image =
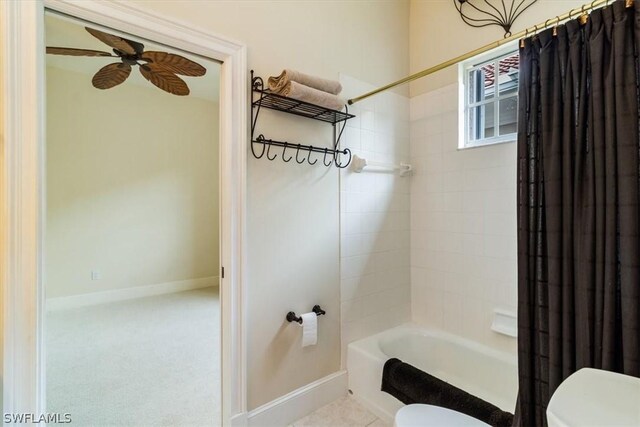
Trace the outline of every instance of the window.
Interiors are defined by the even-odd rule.
[[[510,141],[515,141],[517,129],[517,107],[519,64],[519,55],[517,51],[510,50],[496,57],[495,52],[491,58],[476,58],[461,65],[461,70],[464,74],[464,138],[461,138],[461,148],[478,146]]]

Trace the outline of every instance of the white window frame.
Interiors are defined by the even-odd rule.
[[[490,100],[471,103],[469,101],[470,71],[481,68],[491,63],[497,64],[502,59],[510,56],[518,52],[517,43],[509,43],[499,48],[477,56],[463,62],[459,66],[459,103],[460,107],[459,112],[459,149],[473,148],[503,143],[515,142],[517,138],[517,132],[480,139],[471,139],[469,133],[470,131],[471,109],[479,106],[493,104],[494,106],[494,133],[499,133],[499,101],[514,97],[514,95],[500,96],[498,80],[499,73],[496,73],[495,96]],[[516,93],[516,101],[519,97],[517,91]]]

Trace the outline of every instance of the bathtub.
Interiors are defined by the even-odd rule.
[[[466,339],[439,331],[422,329],[412,325],[403,325],[348,344],[347,363],[349,389],[355,398],[380,418],[388,422],[392,421],[396,411],[402,407],[402,403],[390,395],[380,391],[383,365],[390,358],[395,357],[497,406],[506,411],[514,412],[517,394],[517,356],[495,350]]]

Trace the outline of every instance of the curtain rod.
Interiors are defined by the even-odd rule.
[[[354,98],[347,100],[348,104],[350,105],[382,92],[403,84],[419,79],[465,60],[503,45],[520,38],[531,36],[547,28],[549,24],[553,24],[557,25],[572,18],[574,14],[580,13],[580,19],[582,24],[586,23],[588,16],[586,13],[603,5],[607,5],[611,0],[595,0],[590,3],[584,5],[578,8],[572,9],[568,12],[550,19],[521,31],[503,39],[495,41],[486,45],[471,51],[434,66],[410,75],[406,77]],[[633,7],[634,0],[626,0],[626,8]]]

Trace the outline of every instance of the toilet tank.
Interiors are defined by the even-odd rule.
[[[640,426],[640,379],[626,375],[595,369],[583,368],[568,377],[557,389],[550,400],[547,411],[548,427],[619,426]]]

